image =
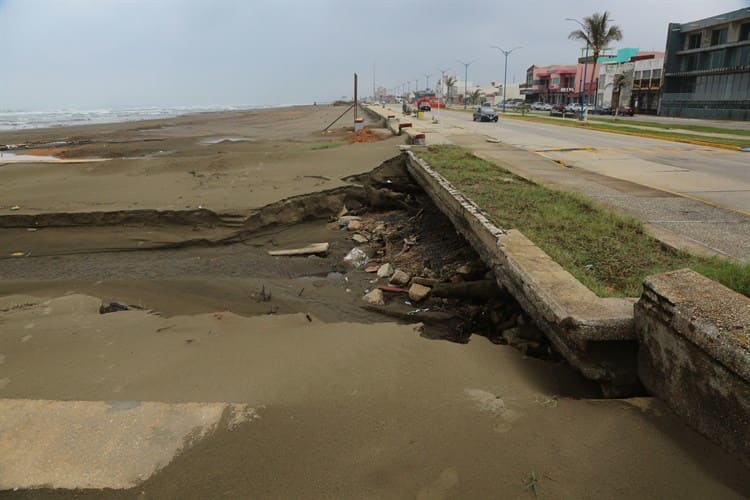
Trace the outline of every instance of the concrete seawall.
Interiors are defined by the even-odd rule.
[[[642,298],[599,298],[518,231],[499,228],[492,223],[479,206],[465,196],[412,151],[403,154],[409,172],[493,271],[499,285],[511,293],[569,363],[587,377],[600,383],[606,397],[626,396],[642,386],[661,399],[690,425],[750,466],[750,299],[689,270],[671,272],[647,278]],[[377,109],[369,112],[380,117]]]

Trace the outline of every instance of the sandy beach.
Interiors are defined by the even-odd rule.
[[[346,108],[310,106],[268,110],[191,115],[165,120],[0,133],[0,144],[26,144],[26,152],[88,162],[0,162],[0,400],[101,401],[246,404],[255,417],[181,441],[173,457],[127,487],[94,488],[72,451],[62,460],[30,467],[19,476],[33,486],[1,492],[7,498],[744,498],[750,496],[747,468],[682,423],[663,403],[647,396],[624,400],[602,400],[597,387],[554,356],[533,356],[493,340],[466,311],[484,314],[486,303],[438,302],[457,322],[435,327],[418,320],[400,321],[361,307],[363,294],[384,281],[342,262],[357,242],[334,221],[344,205],[359,216],[374,242],[376,225],[384,227],[386,255],[412,274],[431,268],[440,279],[457,275],[459,265],[475,265],[477,257],[417,192],[390,199],[382,185],[407,183],[384,162],[398,155],[402,140],[375,129],[366,143],[342,127],[352,122],[351,115],[329,133],[320,132]],[[24,457],[14,436],[24,426],[0,419],[0,455]],[[273,257],[268,250],[295,248],[326,241],[332,249],[325,256]],[[57,488],[44,471],[67,466],[75,488]],[[129,310],[100,315],[100,306],[114,302],[129,305]],[[59,425],[56,452],[64,448],[65,422]],[[460,341],[440,331],[462,325]],[[413,249],[403,242],[414,235]]]

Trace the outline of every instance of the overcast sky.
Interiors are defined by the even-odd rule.
[[[577,26],[563,18],[580,18],[606,9],[625,34],[618,47],[638,47],[644,50],[664,50],[668,22],[686,22],[750,6],[749,0],[473,0],[0,0],[0,110],[83,109],[136,106],[221,105],[272,105],[332,100],[351,93],[352,72],[359,72],[361,94],[372,94],[373,65],[377,84],[390,88],[418,77],[423,88],[427,72],[432,87],[442,66],[463,79],[463,67],[457,60],[472,61],[468,79],[479,83],[502,80],[503,56],[490,45],[505,47],[524,46],[509,57],[508,82],[523,80],[530,64],[571,64],[579,54],[581,45],[566,38]]]

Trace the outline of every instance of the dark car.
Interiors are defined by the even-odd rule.
[[[634,116],[634,111],[632,107],[628,106],[622,106],[617,110],[617,115],[624,116]]]
[[[550,116],[572,116],[575,112],[566,106],[561,104],[553,105],[549,112]]]
[[[419,111],[427,112],[431,111],[431,107],[428,103],[424,103],[424,101],[419,107]]]
[[[487,103],[476,109],[473,113],[473,120],[482,122],[487,121],[491,121],[498,122],[498,116],[494,109]]]

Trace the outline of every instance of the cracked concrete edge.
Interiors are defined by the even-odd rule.
[[[598,297],[517,230],[504,231],[492,223],[481,208],[468,198],[415,154],[407,151],[409,170],[442,210],[446,213],[459,230],[469,233],[476,249],[486,260],[500,267],[512,285],[533,303],[544,321],[566,326],[570,334],[582,340],[623,340],[636,338],[632,328],[632,307],[636,298],[608,299]],[[547,287],[539,286],[546,281]]]
[[[598,297],[555,262],[517,230],[504,231],[493,224],[479,206],[465,196],[448,181],[412,152],[407,151],[407,167],[411,175],[425,190],[434,202],[494,271],[500,286],[506,288],[519,302],[567,360],[589,379],[618,384],[626,384],[635,382],[635,367],[615,368],[607,359],[592,357],[587,351],[589,342],[615,341],[634,342],[633,319],[633,305],[636,299],[604,299]],[[553,278],[543,283],[545,275]]]
[[[209,438],[219,429],[233,430],[239,425],[259,418],[257,410],[243,404],[217,403],[171,403],[128,401],[64,401],[17,399],[0,399],[0,490],[45,488],[74,489],[125,489],[133,487],[157,473],[176,457],[202,440]]]

